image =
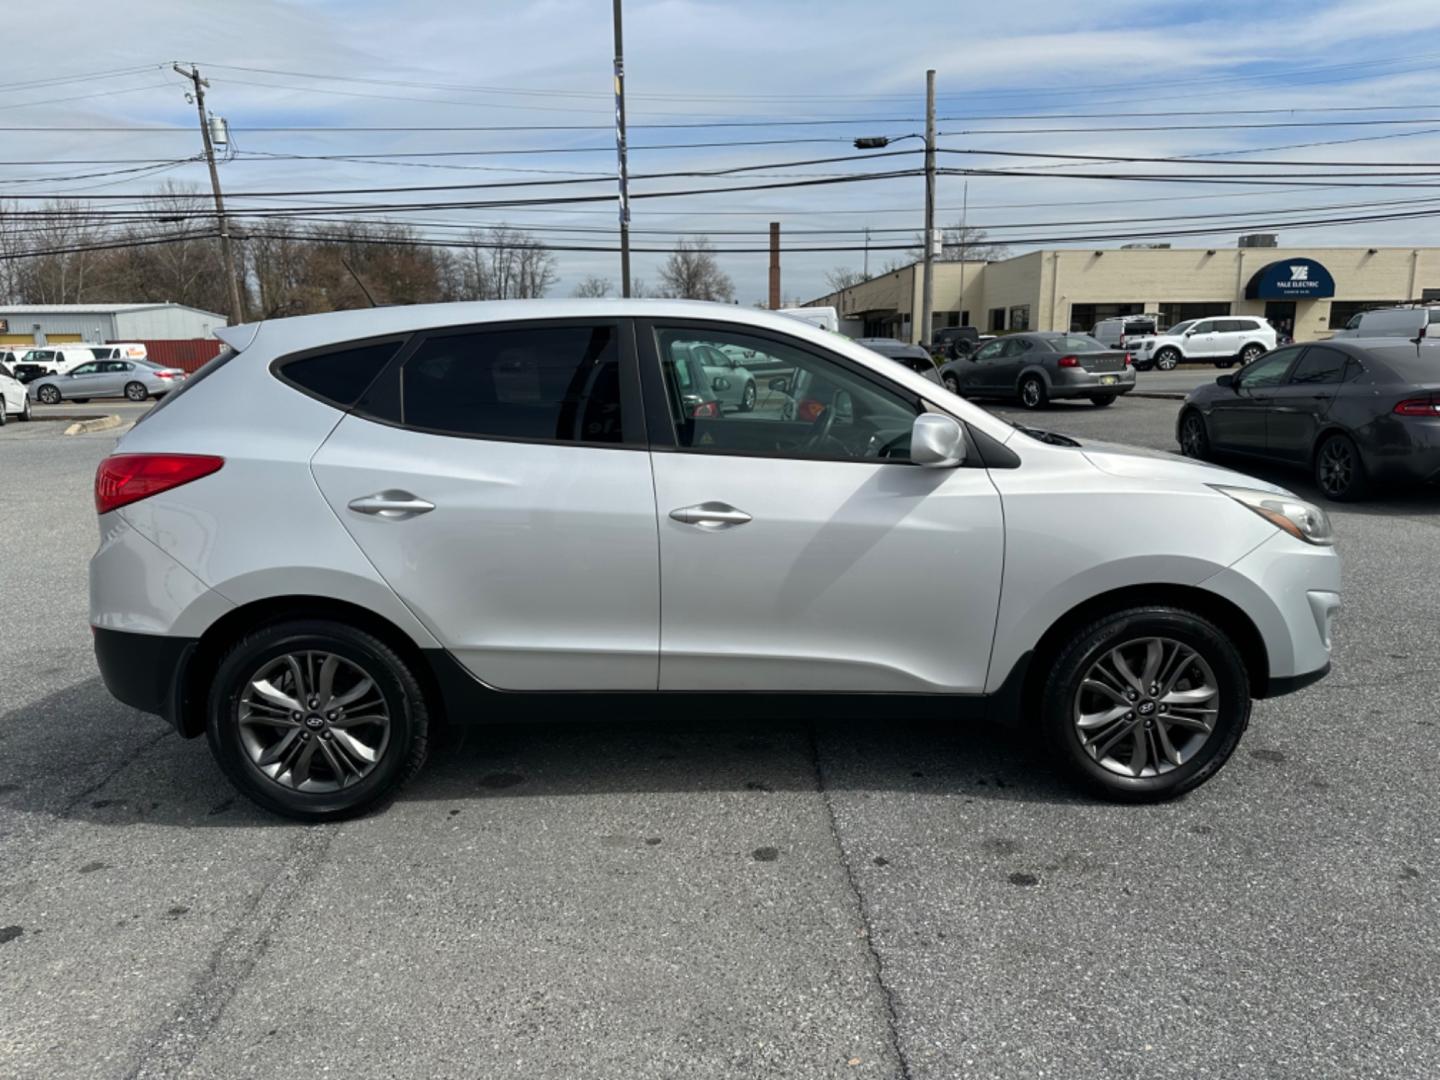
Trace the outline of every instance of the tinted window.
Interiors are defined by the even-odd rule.
[[[359,346],[321,354],[301,357],[284,363],[277,369],[284,379],[332,404],[344,408],[352,407],[384,366],[396,353],[400,344],[397,340],[383,343]]]
[[[1282,381],[1289,366],[1301,350],[1297,346],[1277,350],[1266,355],[1242,370],[1236,377],[1238,384],[1245,389],[1259,389],[1276,386]]]
[[[834,359],[769,339],[749,339],[741,331],[656,329],[656,344],[678,447],[704,453],[833,459],[866,458],[907,459],[912,427],[918,410],[904,397]],[[754,407],[748,412],[705,407],[705,397],[684,392],[684,344],[712,336],[716,342],[748,342],[777,362],[773,372],[758,381]]]
[[[620,364],[615,330],[610,327],[555,326],[546,328],[506,329],[431,337],[405,362],[402,374],[403,421],[408,426],[467,436],[571,442],[622,443]]]
[[[1205,334],[1215,332],[1217,323],[1213,320],[1207,320],[1196,323],[1189,328],[1189,332],[1199,334]]]
[[[1168,329],[1166,333],[1174,335],[1181,335],[1194,327],[1194,320],[1178,323]]]
[[[1337,350],[1324,347],[1312,347],[1307,349],[1291,374],[1289,381],[1293,384],[1337,384],[1344,381],[1348,357]]]
[[[1005,339],[1002,355],[1006,357],[1013,357],[1021,355],[1029,351],[1033,344],[1029,339],[1015,337]]]

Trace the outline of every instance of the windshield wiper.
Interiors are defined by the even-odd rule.
[[[1051,445],[1073,447],[1080,447],[1081,443],[1071,437],[1046,430],[1029,427],[1013,421],[1008,421],[1012,426],[1021,432],[1037,440]]]

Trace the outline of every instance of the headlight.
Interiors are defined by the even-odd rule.
[[[1333,530],[1327,514],[1322,508],[1291,495],[1283,495],[1257,490],[1216,485],[1209,485],[1215,490],[1246,506],[1285,532],[1308,543],[1325,546],[1334,544]]]

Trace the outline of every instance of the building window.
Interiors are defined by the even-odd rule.
[[[970,316],[970,312],[967,310],[962,310],[960,314],[960,320],[959,325],[967,327],[971,325]]]
[[[1134,302],[1104,303],[1076,303],[1071,306],[1070,330],[1074,332],[1089,333],[1096,324],[1106,319],[1145,313],[1146,306],[1144,302]]]
[[[1013,331],[1024,331],[1029,329],[1030,308],[1028,304],[1009,307],[1009,329]]]
[[[1006,313],[1004,308],[993,308],[989,310],[989,330],[992,332],[999,332],[1005,330],[1005,317]]]
[[[1167,328],[1183,321],[1219,316],[1231,315],[1231,302],[1162,303],[1158,305],[1161,328]]]
[[[1365,311],[1381,308],[1400,306],[1401,302],[1396,300],[1350,301],[1331,301],[1328,327],[1332,330],[1345,328],[1352,318]]]
[[[953,328],[960,325],[960,312],[951,311],[945,313],[945,326]]]

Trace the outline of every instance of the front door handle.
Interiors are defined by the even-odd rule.
[[[670,512],[669,517],[679,522],[711,530],[723,529],[745,524],[752,520],[751,515],[728,504],[716,501],[709,501],[702,503],[675,509]]]
[[[358,513],[383,517],[390,519],[402,519],[429,512],[435,508],[434,504],[405,491],[391,489],[355,499],[347,504],[349,509]]]

